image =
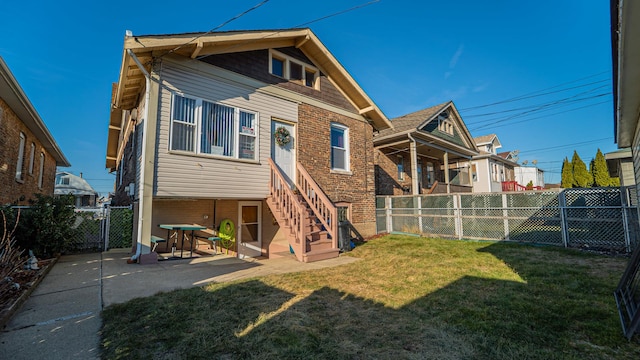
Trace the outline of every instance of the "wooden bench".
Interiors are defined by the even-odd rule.
[[[221,238],[217,236],[215,231],[207,228],[208,229],[200,230],[196,233],[195,237],[197,241],[202,241],[206,243],[210,246],[210,248],[214,250],[215,254],[217,254],[218,243],[221,239]]]
[[[166,239],[164,238],[152,235],[151,236],[151,242],[153,245],[151,252],[154,252],[156,248],[159,243],[165,243],[166,241]]]

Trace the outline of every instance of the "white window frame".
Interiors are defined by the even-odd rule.
[[[15,179],[19,181],[23,181],[23,175],[22,170],[24,163],[24,153],[26,142],[26,138],[25,134],[21,132],[20,135],[20,140],[19,144],[18,157],[16,166],[16,170]]]
[[[38,180],[38,185],[39,189],[42,189],[43,185],[43,179],[44,167],[45,157],[44,153],[41,152],[40,155],[40,162]]]
[[[330,125],[332,131],[334,128],[343,131],[344,144],[343,147],[344,148],[334,147],[338,149],[345,150],[344,154],[345,158],[344,160],[345,168],[338,168],[334,167],[333,163],[331,163],[331,170],[338,172],[350,172],[350,149],[349,128],[343,124],[337,123],[333,123],[333,121]],[[331,143],[331,130],[330,132],[330,145],[331,149],[330,156],[333,157],[333,150],[334,146]]]
[[[35,143],[32,142],[30,147],[30,151],[29,170],[29,174],[32,175],[33,175],[34,165],[35,152],[36,148]]]
[[[309,88],[319,90],[319,77],[320,71],[316,68],[312,66],[275,50],[270,49],[269,54],[269,73],[273,75],[299,84]],[[302,67],[301,80],[291,79],[291,62]],[[273,58],[283,61],[283,75],[281,76],[273,73]],[[311,86],[307,85],[307,74],[311,73],[314,77]]]
[[[259,127],[260,117],[258,112],[249,110],[235,106],[196,97],[177,92],[172,92],[172,98],[170,118],[170,127],[169,150],[171,152],[194,154],[207,157],[231,159],[239,161],[255,162],[259,162]],[[234,126],[234,147],[233,152],[234,156],[206,153],[201,151],[201,146],[203,106],[203,102],[220,105],[234,109],[233,128]],[[173,147],[173,125],[174,121],[180,121],[173,119],[173,115],[175,100],[176,96],[195,100],[194,118],[195,120],[193,126],[195,126],[194,136],[193,151],[181,150],[174,150]],[[254,153],[252,159],[240,158],[240,138],[243,136],[254,137]],[[253,134],[240,132],[240,112],[242,112],[254,115],[254,130]],[[189,122],[184,124],[192,125]]]

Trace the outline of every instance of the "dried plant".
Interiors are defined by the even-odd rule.
[[[4,210],[0,208],[0,213],[2,216],[2,235],[0,238],[0,308],[2,308],[6,300],[10,295],[10,293],[16,290],[16,284],[12,277],[21,267],[24,262],[21,257],[22,251],[17,248],[15,244],[15,239],[14,235],[20,218],[20,209],[18,212],[11,230],[8,229],[7,218]]]

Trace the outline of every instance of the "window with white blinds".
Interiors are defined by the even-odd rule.
[[[170,149],[174,150],[241,159],[256,160],[257,156],[256,150],[257,138],[257,113],[238,108],[206,101],[202,99],[187,97],[182,95],[174,94],[171,115],[171,140]]]

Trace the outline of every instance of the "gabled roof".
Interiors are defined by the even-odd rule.
[[[99,195],[93,188],[86,180],[81,177],[72,174],[68,172],[56,172],[56,182],[54,190],[54,194],[58,195],[62,195],[71,194],[76,196],[89,195]],[[60,184],[58,180],[60,178],[69,178],[68,184]]]
[[[379,136],[383,137],[383,136],[405,132],[408,130],[416,130],[424,123],[426,119],[431,119],[436,115],[443,111],[447,105],[451,103],[451,101],[443,103],[392,119],[393,128],[384,129],[379,132]]]
[[[487,134],[489,135],[477,136],[479,137],[474,137],[474,141],[476,144],[477,145],[482,145],[486,144],[491,143],[497,138],[497,135],[495,134]]]
[[[153,56],[171,53],[196,58],[200,56],[294,46],[299,49],[324,73],[337,85],[364,117],[369,118],[377,129],[383,129],[391,126],[389,120],[356,82],[353,78],[309,28],[300,29],[272,30],[238,31],[172,34],[156,35],[125,36],[123,57],[118,84],[114,96],[114,106],[126,110],[134,107],[140,90],[144,87],[144,78],[130,55],[129,51],[135,55],[149,71]]]
[[[453,120],[464,144],[469,149],[473,152],[477,153],[478,149],[461,117],[452,101],[448,101],[443,103],[392,119],[393,128],[381,130],[374,139],[374,143],[381,143],[393,138],[406,137],[407,134],[427,135],[422,130],[428,124],[432,122],[440,114],[449,109],[453,114]],[[453,144],[455,143],[443,136],[439,136],[438,139]],[[459,146],[459,144],[454,145]]]
[[[512,152],[510,151],[505,151],[507,152],[503,152],[497,153],[497,157],[498,156],[502,158],[507,159],[512,155]]]
[[[112,170],[116,167],[119,134],[122,123],[122,110],[131,110],[136,106],[141,92],[145,86],[145,76],[138,66],[138,60],[149,74],[155,57],[171,54],[179,55],[195,59],[202,56],[287,47],[296,47],[306,55],[313,63],[350,101],[359,114],[370,121],[378,131],[392,126],[388,118],[370,98],[353,78],[309,28],[301,29],[271,30],[238,31],[170,34],[132,36],[128,31],[124,41],[124,48],[118,83],[112,88],[112,102],[107,143],[107,158],[106,167]]]
[[[57,166],[66,167],[71,166],[43,121],[9,69],[1,56],[0,59],[0,96],[8,105],[17,116],[36,137],[47,151],[55,160]]]

